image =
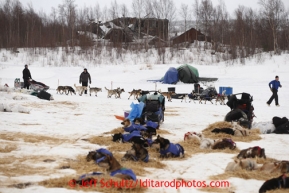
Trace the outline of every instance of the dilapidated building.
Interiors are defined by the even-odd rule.
[[[193,40],[204,41],[210,42],[211,40],[211,38],[207,36],[206,36],[199,31],[194,28],[192,28],[190,29],[178,36],[171,38],[172,43],[174,44],[178,44],[186,42],[191,43],[192,43],[195,41]]]
[[[169,22],[167,19],[147,18],[123,17],[121,18],[117,18],[113,20],[103,23],[93,23],[92,25],[93,33],[97,33],[99,37],[109,40],[111,42],[131,42],[138,39],[142,39],[144,37],[151,37],[151,39],[156,38],[160,39],[163,41],[168,41],[168,26]]]

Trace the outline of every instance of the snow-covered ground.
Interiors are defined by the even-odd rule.
[[[53,95],[54,101],[41,100],[34,96],[13,92],[0,92],[0,103],[22,106],[30,110],[29,114],[14,112],[10,113],[0,112],[0,139],[2,148],[15,147],[13,151],[1,152],[0,158],[4,160],[9,157],[14,156],[14,161],[1,161],[2,169],[7,165],[21,162],[23,156],[36,156],[57,157],[61,159],[73,159],[79,155],[86,156],[89,150],[93,150],[104,146],[99,146],[80,139],[99,135],[121,126],[119,121],[113,115],[123,115],[124,110],[129,110],[131,102],[138,103],[132,99],[128,100],[128,91],[135,89],[152,90],[156,88],[166,92],[168,87],[176,87],[176,93],[190,93],[193,89],[193,84],[179,83],[175,85],[148,82],[147,80],[161,78],[169,67],[177,67],[181,64],[149,64],[129,65],[122,63],[115,65],[100,65],[88,67],[88,71],[92,78],[92,87],[101,87],[103,91],[98,93],[98,97],[93,96],[65,95],[56,94],[57,85],[78,85],[79,76],[86,64],[77,65],[73,67],[49,67],[42,64],[43,58],[29,66],[33,79],[50,86],[48,92]],[[218,81],[213,84],[218,91],[220,87],[233,87],[233,93],[248,92],[254,97],[253,103],[255,110],[254,122],[270,122],[274,116],[285,117],[288,113],[289,103],[287,99],[289,95],[289,62],[289,54],[278,56],[264,55],[262,63],[256,59],[247,60],[246,65],[237,64],[231,65],[223,63],[205,65],[191,64],[199,70],[200,77],[219,77]],[[166,109],[174,109],[174,116],[167,115],[161,128],[171,132],[164,136],[174,142],[182,141],[185,132],[192,131],[200,132],[210,124],[218,121],[222,121],[230,109],[225,105],[185,103],[173,98],[173,102],[166,102]],[[182,160],[174,160],[162,161],[168,166],[164,169],[154,169],[152,174],[137,177],[158,180],[169,180],[180,178],[191,180],[209,180],[210,176],[224,173],[227,163],[231,161],[235,154],[221,153],[199,153]],[[238,149],[244,149],[256,145],[266,148],[266,156],[280,160],[288,160],[289,150],[288,135],[262,134],[262,140],[249,142],[237,142]],[[4,172],[0,171],[0,192],[19,192],[19,189],[7,187],[13,183],[28,182],[36,182],[69,174],[77,176],[82,175],[71,171],[67,172],[57,170],[53,173],[32,173],[25,175],[9,175],[9,171]],[[0,61],[0,69],[1,87],[6,83],[13,88],[15,78],[22,78],[22,72],[25,63],[17,57]],[[230,186],[234,188],[236,193],[242,192],[253,193],[257,192],[263,181],[254,179],[247,180],[239,178],[229,178]],[[269,107],[265,104],[271,95],[268,85],[269,81],[273,80],[275,75],[279,75],[282,86],[279,91],[280,108],[273,104]],[[21,190],[21,192],[40,192],[44,193],[53,192],[74,192],[74,190],[59,188],[46,188],[37,185],[33,185]],[[9,139],[9,135],[17,132],[21,135],[37,135],[47,137],[46,141],[41,141],[34,143],[20,139]],[[200,192],[202,191],[192,188],[149,188],[147,192]],[[121,95],[121,99],[107,98],[107,93],[104,87],[110,88],[122,87],[126,92]],[[57,163],[45,163],[41,161],[33,163],[26,160],[22,166],[29,165],[36,167],[49,167],[54,168],[59,167]],[[12,100],[16,96],[22,96],[24,100]],[[63,139],[56,142],[55,139]]]

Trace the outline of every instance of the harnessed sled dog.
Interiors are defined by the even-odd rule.
[[[105,168],[110,175],[111,176],[127,180],[132,180],[136,181],[136,176],[132,170],[122,167],[121,165],[116,159],[111,152],[106,149],[102,148],[99,149],[95,151],[90,151],[87,156],[86,158],[87,162],[94,160],[98,166]]]
[[[142,90],[140,89],[134,89],[130,92],[128,92],[130,96],[128,98],[129,100],[131,96],[134,96],[134,99],[137,100],[137,99],[141,94]]]
[[[93,93],[94,91],[95,95],[96,97],[98,92],[102,92],[102,88],[94,87],[90,87],[89,85],[90,97],[92,92]]]
[[[119,86],[117,89],[107,89],[105,86],[105,90],[106,89],[108,93],[107,94],[107,98],[111,98],[113,94],[115,97],[116,98],[122,98],[120,96],[122,92],[125,92],[123,88],[122,90]]]
[[[75,89],[76,87],[76,92],[78,92],[80,96],[82,95],[85,90],[87,90],[87,87],[85,86],[76,86],[76,84],[74,84]]]
[[[184,157],[184,148],[179,144],[175,144],[171,143],[168,139],[163,138],[158,135],[157,137],[158,138],[153,141],[153,144],[159,144],[160,146],[160,156],[161,158],[176,157]]]
[[[149,157],[148,150],[144,148],[142,144],[136,143],[135,143],[132,145],[132,149],[127,151],[126,153],[121,160],[122,161],[132,160],[133,161],[140,161],[140,160],[144,162],[148,162],[149,161]]]

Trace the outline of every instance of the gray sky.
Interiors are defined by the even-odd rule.
[[[53,7],[57,8],[59,4],[61,4],[64,2],[61,0],[20,0],[23,6],[27,6],[29,2],[33,4],[32,5],[36,12],[40,11],[44,11],[46,13],[51,13],[51,8]],[[258,0],[222,0],[225,4],[230,15],[232,15],[234,11],[238,6],[238,5],[242,5],[248,7],[250,7],[255,10],[260,8],[260,5],[258,4]],[[88,7],[93,6],[97,3],[99,4],[102,9],[105,5],[109,8],[111,4],[114,0],[75,0],[75,2],[79,8],[84,6]],[[190,6],[191,7],[194,1],[195,0],[174,0],[174,2],[178,10],[180,8],[181,4],[186,4]],[[117,0],[118,5],[119,4],[126,4],[129,10],[131,10],[131,8],[132,0]],[[289,0],[283,0],[283,2],[287,10],[289,9]],[[215,6],[219,4],[219,0],[212,0],[212,2]],[[0,0],[1,3],[5,0]]]

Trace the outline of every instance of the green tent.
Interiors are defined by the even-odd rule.
[[[187,64],[185,64],[177,68],[179,77],[179,80],[185,83],[198,83],[199,79],[199,74],[197,69]]]

